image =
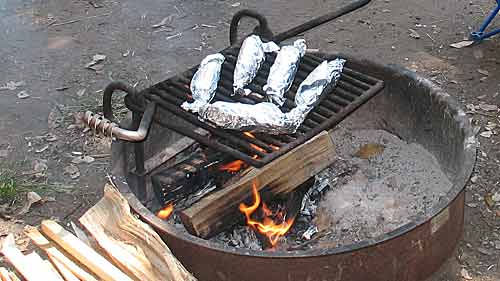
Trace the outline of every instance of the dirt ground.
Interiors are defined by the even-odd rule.
[[[114,0],[0,0],[0,134],[0,168],[14,181],[11,189],[4,191],[7,182],[0,172],[0,195],[15,199],[3,200],[1,234],[21,229],[24,224],[37,224],[42,219],[51,217],[65,223],[75,220],[100,198],[106,173],[110,167],[109,142],[84,130],[74,122],[73,113],[88,110],[99,111],[102,90],[111,80],[123,80],[142,89],[197,63],[205,56],[227,46],[229,24],[232,14],[243,8],[255,9],[267,16],[273,32],[283,31],[349,1],[252,0],[243,2],[220,0],[192,1]],[[495,212],[495,199],[500,200],[500,153],[498,129],[500,118],[498,110],[492,105],[500,105],[500,68],[500,36],[467,48],[451,48],[449,44],[466,39],[470,31],[478,27],[485,16],[494,5],[494,1],[423,0],[419,1],[378,0],[360,11],[304,34],[309,46],[325,52],[340,52],[406,66],[433,80],[462,103],[478,131],[478,137],[481,143],[475,172],[468,186],[465,228],[464,237],[454,255],[429,281],[462,280],[500,280],[500,212]],[[28,190],[34,190],[42,196],[44,202],[35,204],[26,215],[14,215],[9,221],[7,213],[16,213],[23,204]],[[106,58],[89,69],[85,67],[97,53]],[[162,27],[152,28],[166,18]],[[410,37],[411,29],[419,35]],[[118,106],[117,111],[126,112],[123,107]]]

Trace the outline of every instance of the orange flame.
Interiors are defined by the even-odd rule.
[[[245,162],[241,160],[236,160],[231,162],[220,166],[218,170],[230,172],[231,173],[235,173],[239,171],[247,166],[246,162]]]
[[[174,207],[173,203],[169,203],[169,204],[159,211],[158,211],[157,215],[160,219],[167,220],[169,218],[173,211]]]
[[[286,215],[282,212],[274,212],[269,209],[263,201],[262,204],[262,213],[264,217],[262,222],[257,221],[251,218],[251,216],[258,208],[261,203],[261,199],[255,183],[253,185],[253,192],[254,202],[251,206],[247,206],[243,203],[240,204],[239,209],[246,216],[246,220],[247,224],[255,229],[259,232],[266,236],[273,247],[278,243],[280,237],[285,235],[290,229],[294,222],[295,217],[285,220]],[[276,223],[274,218],[277,218],[283,222]]]

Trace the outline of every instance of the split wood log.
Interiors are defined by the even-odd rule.
[[[19,277],[13,272],[9,272],[9,275],[12,281],[21,281]]]
[[[50,262],[45,260],[40,257],[37,252],[33,252],[27,255],[26,256],[26,257],[30,263],[30,265],[35,266],[40,269],[44,271],[44,275],[45,273],[50,279],[48,280],[60,281],[64,281],[62,278],[53,267]]]
[[[104,197],[80,218],[80,222],[96,241],[99,245],[120,267],[137,280],[160,280],[183,281],[187,280],[192,281],[196,280],[183,266],[175,257],[156,232],[148,225],[141,221],[131,214],[129,204],[116,188],[107,183],[104,188]]]
[[[60,274],[63,276],[64,280],[69,281],[80,281],[80,279],[75,275],[61,262],[56,259],[53,259],[52,257],[51,261],[54,265]]]
[[[75,275],[80,279],[84,281],[97,281],[97,279],[89,273],[83,269],[81,265],[78,264],[72,260],[68,257],[51,242],[41,233],[34,227],[25,227],[25,233],[33,242],[36,245],[44,251],[52,262],[55,264],[55,259],[59,263],[63,264],[67,268]]]
[[[10,276],[9,272],[6,268],[2,267],[0,267],[0,277],[2,281],[12,281],[11,277]]]
[[[47,274],[45,269],[37,264],[32,264],[28,258],[22,254],[20,250],[15,246],[15,242],[13,234],[10,234],[4,239],[2,247],[1,252],[5,257],[9,263],[13,265],[16,270],[28,281],[47,280],[51,280],[49,274]]]
[[[221,190],[208,195],[187,209],[183,210],[179,214],[184,225],[191,234],[204,238],[208,238],[235,224],[241,216],[238,209],[239,204],[252,195],[252,186],[255,182],[257,190],[265,188],[273,195],[287,194],[293,191],[304,182],[331,164],[334,160],[334,145],[328,132],[324,131],[308,141],[261,168],[250,167],[236,178],[231,179]]]
[[[132,281],[132,279],[95,251],[68,231],[55,222],[50,220],[44,220],[41,224],[42,232],[45,234],[68,253],[94,273],[101,279],[107,281],[112,281],[116,280],[125,281]]]

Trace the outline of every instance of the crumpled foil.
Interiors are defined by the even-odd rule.
[[[219,101],[212,104],[205,104],[199,111],[199,117],[204,120],[207,120],[221,128],[239,130],[258,132],[263,132],[271,134],[288,134],[295,133],[305,119],[307,115],[315,106],[324,89],[332,80],[336,83],[339,78],[342,71],[345,60],[341,59],[337,59],[329,62],[324,62],[314,69],[301,84],[295,97],[296,107],[287,113],[283,113],[276,104],[269,102],[258,103],[254,105],[239,103],[234,103]]]
[[[233,84],[234,94],[247,95],[252,91],[243,88],[252,82],[265,59],[265,53],[277,51],[281,48],[273,42],[263,43],[258,35],[251,35],[244,40],[240,49],[237,60],[234,72]]]
[[[284,104],[285,100],[284,96],[291,86],[298,68],[301,57],[305,55],[306,48],[305,39],[297,39],[292,46],[286,46],[282,47],[277,56],[273,65],[271,66],[266,86],[265,84],[263,88],[269,99],[280,106]]]
[[[194,103],[184,102],[181,106],[183,109],[194,112],[198,112],[200,108],[209,103],[214,98],[220,76],[221,67],[225,59],[223,55],[219,53],[207,56],[203,59],[198,69],[191,80],[190,87]]]
[[[300,85],[295,96],[295,101],[296,107],[291,110],[287,115],[288,120],[293,123],[295,130],[300,126],[307,116],[307,115],[314,107],[318,101],[324,89],[333,81],[335,86],[341,74],[346,60],[338,58],[329,62],[325,61],[323,62],[312,71]]]

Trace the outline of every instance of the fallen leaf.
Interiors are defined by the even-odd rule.
[[[421,37],[419,33],[415,30],[411,29],[409,29],[410,33],[409,32],[409,36],[415,39],[420,39]]]
[[[490,193],[489,193],[484,196],[484,200],[486,205],[490,210],[494,207],[495,203],[492,198],[492,194]]]
[[[171,23],[173,20],[174,15],[170,15],[162,19],[159,23],[152,25],[152,28],[158,28]]]
[[[36,150],[35,149],[35,153],[41,153],[48,149],[49,147],[49,145],[46,145],[41,148]]]
[[[373,143],[362,145],[359,149],[354,155],[359,158],[366,159],[367,159],[371,158],[380,154],[384,151],[385,147],[384,145]]]
[[[488,138],[492,138],[490,137],[494,134],[493,133],[492,131],[485,131],[479,134],[481,137]]]
[[[94,54],[92,61],[86,64],[85,66],[86,68],[90,68],[90,67],[95,65],[105,60],[106,58],[106,56],[101,54],[96,54],[95,56]]]
[[[470,46],[474,43],[474,41],[464,40],[466,41],[462,41],[450,44],[450,47],[456,48],[458,49]]]
[[[489,76],[489,72],[486,70],[481,69],[477,69],[477,72],[483,75],[488,76]]]
[[[74,165],[70,165],[64,168],[64,173],[69,175],[71,179],[75,179],[79,177],[80,175],[80,173],[78,167]]]
[[[499,109],[497,105],[489,104],[480,104],[479,107],[481,110],[488,111],[498,111],[498,109]]]
[[[491,255],[493,254],[492,251],[489,250],[481,247],[478,247],[477,250],[479,253],[486,255]]]
[[[50,129],[54,129],[58,127],[60,119],[61,119],[60,112],[57,107],[54,107],[50,112],[48,116],[47,122],[49,130]]]
[[[0,87],[0,90],[16,90],[17,88],[25,85],[25,82],[23,81],[17,81],[19,82],[12,81],[8,81],[5,85]]]
[[[473,183],[476,183],[478,179],[478,176],[477,175],[473,175],[475,176],[471,177],[470,181]]]
[[[28,92],[24,90],[20,92],[17,95],[18,98],[21,99],[25,99],[30,97],[31,96],[27,93]]]
[[[237,2],[230,5],[233,7],[237,7],[241,5],[241,3],[239,2]]]
[[[461,273],[462,278],[464,278],[466,280],[472,280],[472,278],[468,272],[465,268],[462,268]]]
[[[86,90],[85,88],[78,90],[76,94],[78,97],[81,97],[85,94]]]
[[[74,164],[89,163],[91,163],[95,161],[95,159],[93,157],[89,156],[77,156],[79,157],[74,157],[71,162]]]
[[[49,135],[48,133],[45,137],[45,140],[48,142],[54,142],[58,140],[58,137],[54,135],[49,133]]]
[[[17,214],[19,216],[26,214],[29,212],[32,205],[42,200],[42,197],[35,192],[31,191],[27,193],[27,198],[25,203],[21,209]]]
[[[47,163],[46,165],[47,160],[38,159],[34,159],[36,160],[33,160],[32,165],[33,171],[38,172],[42,172],[47,170],[48,168]]]

